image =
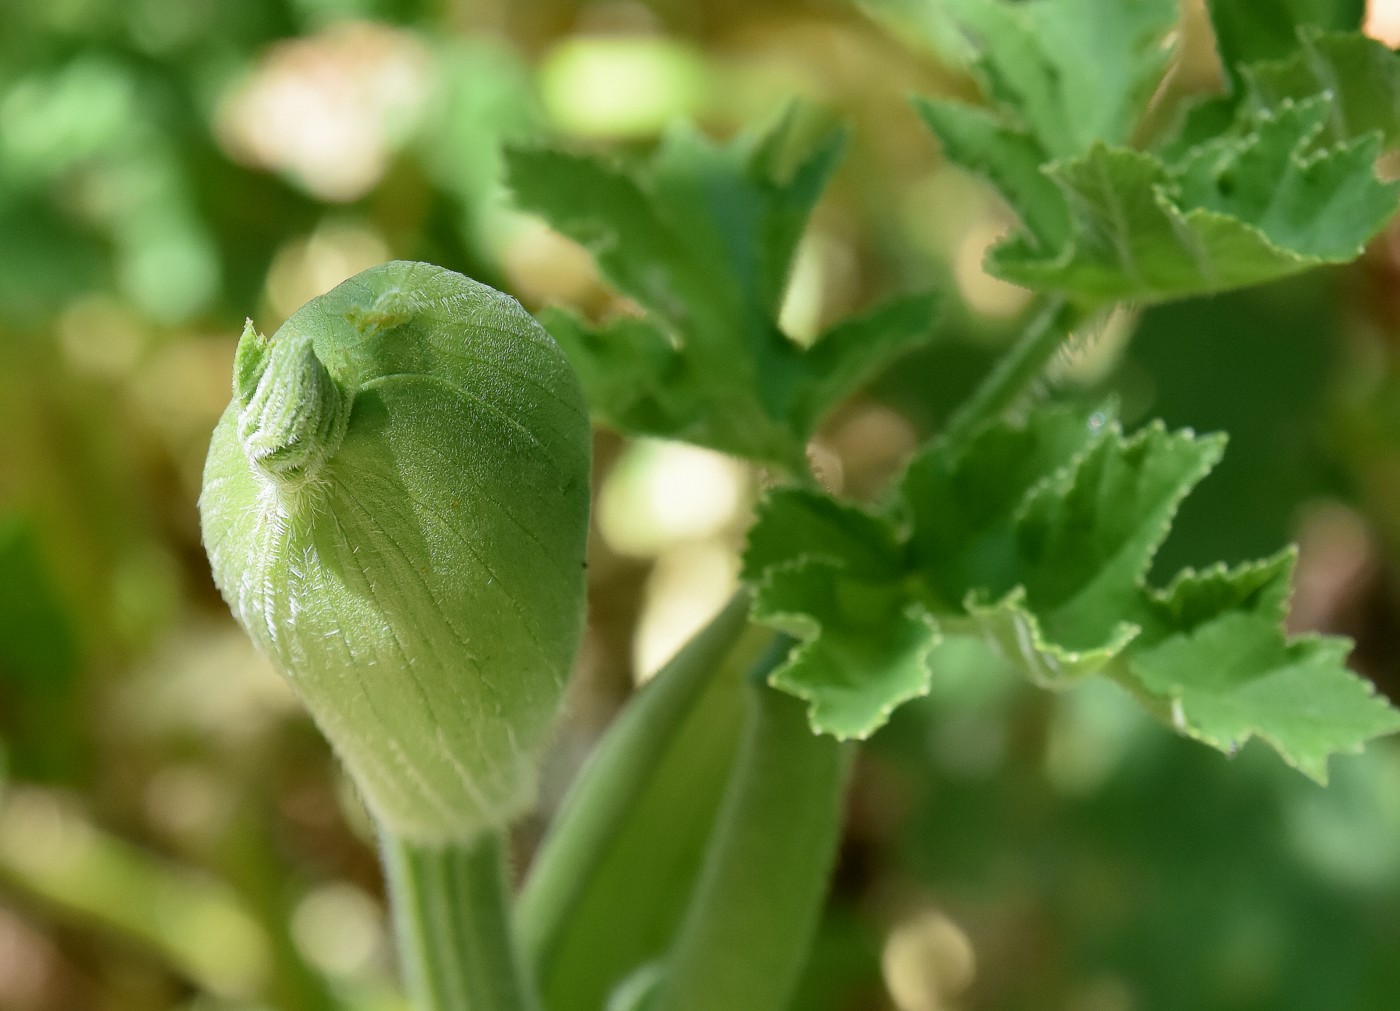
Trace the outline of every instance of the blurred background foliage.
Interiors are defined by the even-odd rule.
[[[513,207],[498,181],[501,145],[551,135],[582,147],[641,152],[678,116],[720,136],[775,116],[794,95],[813,100],[853,127],[847,157],[801,248],[782,322],[797,340],[894,290],[943,289],[956,294],[938,340],[840,412],[810,449],[825,483],[853,497],[874,496],[1011,334],[1027,294],[983,274],[980,256],[1010,221],[988,190],[944,165],[905,100],[912,93],[970,94],[958,41],[925,2],[605,0],[6,0],[0,36],[0,1010],[399,1009],[371,833],[319,737],[230,620],[207,575],[194,505],[208,435],[227,398],[232,349],[246,315],[270,333],[293,308],[362,268],[391,257],[433,260],[513,292],[531,308],[562,302],[597,317],[618,307],[582,250]],[[800,1011],[1395,1009],[1400,1000],[1400,748],[1391,740],[1333,764],[1333,786],[1323,791],[1251,746],[1232,762],[1148,724],[1107,685],[1053,698],[1019,685],[992,656],[973,652],[873,742],[859,766],[834,893]],[[1391,230],[1354,266],[1262,290],[1116,315],[1059,360],[1049,381],[1062,396],[1118,396],[1126,416],[1231,433],[1227,459],[1186,506],[1159,564],[1251,559],[1295,538],[1302,550],[1293,626],[1356,636],[1355,666],[1400,698],[1400,230]],[[590,633],[537,818],[518,835],[522,861],[581,757],[619,704],[731,592],[748,512],[766,477],[710,452],[599,433]],[[1220,75],[1199,3],[1186,3],[1176,85],[1209,89]],[[1383,35],[1397,11],[1374,3],[1369,23]]]

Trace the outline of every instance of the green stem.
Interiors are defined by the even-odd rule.
[[[648,1011],[784,1011],[791,1000],[815,934],[839,840],[845,781],[853,749],[809,728],[803,702],[757,682],[750,691],[743,741],[698,886],[667,962],[665,976]],[[792,641],[779,636],[757,672],[764,675],[789,649]]]
[[[942,435],[944,441],[951,443],[964,439],[982,423],[997,416],[1007,407],[1040,375],[1069,333],[1083,318],[1081,312],[1060,296],[1041,299],[1040,306],[1026,330],[950,420]]]
[[[236,810],[222,834],[215,856],[220,875],[234,887],[266,932],[272,952],[274,974],[265,999],[274,1007],[295,1007],[300,1011],[336,1011],[340,1006],[324,977],[301,956],[292,936],[290,898],[287,873],[271,835],[272,803],[268,786],[273,780],[268,760],[276,760],[280,755],[258,754],[241,770],[236,788],[242,792]]]
[[[645,686],[616,719],[574,783],[535,856],[516,907],[518,936],[529,965],[547,966],[565,934],[571,916],[615,836],[686,717],[709,684],[747,626],[748,593],[740,592]]]
[[[425,845],[398,838],[386,832],[381,842],[406,987],[416,1011],[538,1011],[540,1004],[513,944],[509,918],[510,898],[502,836],[488,832],[470,844]]]

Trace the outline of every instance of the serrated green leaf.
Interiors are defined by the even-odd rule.
[[[1133,655],[1128,663],[1132,679],[1147,692],[1168,702],[1172,721],[1179,731],[1231,754],[1253,735],[1266,740],[1290,763],[1318,782],[1327,782],[1327,759],[1331,754],[1358,751],[1365,740],[1400,729],[1400,714],[1375,692],[1370,683],[1346,670],[1345,661],[1351,643],[1339,638],[1307,637],[1288,643],[1276,623],[1254,613],[1228,613],[1187,635],[1173,637]]]
[[[989,269],[1008,280],[1094,302],[1128,299],[1147,302],[1211,293],[1268,281],[1320,265],[1351,260],[1394,213],[1398,186],[1379,182],[1372,172],[1379,147],[1376,135],[1321,150],[1311,149],[1317,134],[1315,114],[1324,97],[1307,106],[1289,106],[1286,115],[1260,117],[1260,129],[1241,141],[1212,146],[1173,172],[1149,154],[1097,146],[1082,157],[1047,169],[1066,195],[1073,221],[1072,237],[1056,255],[1046,256],[1017,237],[992,250]]]
[[[1112,4],[1093,0],[1036,0],[1012,4],[999,0],[951,0],[952,11],[982,45],[978,64],[990,97],[1013,112],[1051,157],[1071,156],[1097,142],[1126,143],[1131,137],[1145,103],[1157,86],[1170,60],[1169,36],[1179,17],[1175,0],[1121,0]]]
[[[1101,673],[1118,659],[1140,632],[1140,627],[1127,621],[1119,621],[1104,631],[1096,645],[1070,648],[1045,633],[1039,614],[1028,605],[1024,588],[1018,586],[1002,598],[993,600],[979,594],[970,595],[964,608],[973,621],[975,631],[1033,683],[1044,688],[1062,689],[1090,675]]]
[[[1335,102],[1317,141],[1334,144],[1355,140],[1377,130],[1387,150],[1400,142],[1400,57],[1380,42],[1355,32],[1324,32],[1307,26],[1298,30],[1284,56],[1235,67],[1237,79],[1230,93],[1201,100],[1188,109],[1176,134],[1160,145],[1156,153],[1169,164],[1180,160],[1201,144],[1246,135],[1262,113],[1276,114],[1289,103],[1300,103],[1324,94]]]
[[[989,424],[962,449],[935,442],[911,464],[888,510],[879,514],[836,502],[813,490],[777,490],[761,505],[745,561],[745,578],[756,586],[754,617],[800,638],[802,645],[772,679],[775,685],[807,700],[814,729],[843,736],[863,736],[878,728],[899,703],[928,689],[941,636],[982,638],[1039,685],[1061,688],[1092,673],[1111,677],[1177,730],[1230,752],[1251,735],[1265,739],[1292,764],[1321,779],[1328,754],[1355,750],[1368,738],[1400,728],[1400,716],[1344,667],[1345,645],[1323,639],[1288,640],[1283,630],[1294,551],[1230,569],[1186,570],[1162,590],[1148,586],[1146,575],[1181,500],[1219,459],[1224,440],[1152,425],[1127,438],[1101,414],[1045,407],[1024,422]]]
[[[1013,530],[1027,605],[1039,615],[1047,633],[1054,641],[1071,650],[1093,649],[1115,638],[1121,619],[1142,585],[1152,558],[1167,534],[1181,500],[1213,468],[1223,453],[1224,439],[1218,436],[1199,438],[1188,431],[1172,433],[1155,423],[1127,440],[1115,432],[1098,441],[1077,464],[1035,491]]]
[[[1189,569],[1180,572],[1167,587],[1150,593],[1144,602],[1144,610],[1137,621],[1143,630],[1139,645],[1152,644],[1174,634],[1187,633],[1227,612],[1243,612],[1258,615],[1281,627],[1286,618],[1293,571],[1297,557],[1296,549],[1288,548],[1270,558],[1230,568],[1220,564],[1201,571]]]
[[[844,144],[841,131],[829,131],[805,147],[796,140],[796,118],[790,115],[767,133],[716,146],[689,127],[670,130],[650,160],[626,167],[550,150],[515,150],[507,153],[509,176],[519,202],[592,250],[608,280],[648,310],[647,320],[617,320],[595,327],[556,312],[545,320],[570,357],[598,416],[624,431],[691,442],[797,471],[805,467],[805,444],[826,413],[889,362],[929,338],[935,306],[931,296],[898,299],[831,328],[806,349],[783,334],[776,322],[796,246]]]
[[[956,607],[976,588],[1000,596],[1016,585],[1018,573],[1014,543],[1006,535],[1015,515],[1035,487],[1065,467],[1096,438],[1110,418],[1107,412],[1054,408],[1041,411],[1034,426],[993,425],[976,434],[960,452],[938,442],[921,452],[908,466],[897,495],[910,524],[908,543],[911,565],[921,572],[930,599],[943,608]]]
[[[902,562],[896,532],[887,520],[857,506],[840,502],[825,493],[810,489],[787,487],[773,490],[760,504],[743,559],[743,578],[757,582],[768,569],[805,557],[832,562],[857,575],[874,580],[898,578]]]
[[[1099,80],[1115,124],[1134,124],[1144,97],[1131,83],[1152,80],[1162,67],[1142,48],[1162,14],[1142,5],[1088,4],[1079,0],[1043,0],[1012,6],[989,0],[959,0],[957,12],[985,42],[986,92],[995,109],[986,112],[953,102],[922,102],[919,109],[951,161],[986,177],[1012,205],[1024,228],[991,251],[988,270],[1013,283],[1061,294],[1089,308],[1116,300],[1150,302],[1222,292],[1353,259],[1395,212],[1398,187],[1375,179],[1375,161],[1385,145],[1400,137],[1400,58],[1372,39],[1297,25],[1332,25],[1349,20],[1302,0],[1277,15],[1290,44],[1283,49],[1271,42],[1258,52],[1283,57],[1246,66],[1233,95],[1204,102],[1190,111],[1178,133],[1157,154],[1130,149],[1132,129],[1108,129],[1064,97],[1088,80]],[[1062,44],[1054,58],[1046,55],[1059,28],[1097,17],[1102,59]],[[1246,5],[1226,4],[1221,17],[1233,25]],[[1075,68],[1060,65],[1065,53],[1078,53]],[[1141,78],[1128,73],[1134,57],[1141,62]]]
[[[1062,192],[1041,169],[1051,158],[1029,131],[1012,127],[1000,121],[993,113],[960,102],[916,99],[916,108],[939,139],[946,157],[955,164],[984,176],[994,185],[1020,217],[1027,233],[1027,242],[1032,248],[1051,251],[1061,249],[1069,236],[1069,212]]]
[[[1305,267],[1300,257],[1273,247],[1262,233],[1235,219],[1200,210],[1189,217],[1168,197],[1171,181],[1163,166],[1154,157],[1129,150],[1096,146],[1081,158],[1052,166],[1049,174],[1062,189],[1073,215],[1073,234],[1067,244],[1052,254],[1039,253],[1018,237],[993,248],[986,265],[997,276],[1029,287],[1066,292],[1087,300],[1101,302],[1130,298],[1145,301],[1179,297],[1252,284]]]
[[[1290,55],[1241,68],[1249,106],[1256,110],[1279,110],[1287,101],[1300,102],[1315,94],[1329,94],[1335,102],[1326,123],[1325,137],[1333,142],[1347,141],[1378,130],[1389,148],[1400,142],[1400,56],[1378,41],[1357,33],[1305,31],[1300,31],[1297,47]]]
[[[1335,103],[1320,95],[1299,103],[1285,102],[1275,114],[1261,114],[1256,132],[1237,142],[1223,141],[1200,147],[1174,171],[1179,203],[1245,221],[1262,231],[1275,246],[1321,260],[1339,261],[1356,257],[1364,240],[1395,212],[1396,189],[1378,184],[1371,171],[1380,153],[1380,134],[1372,133],[1322,151],[1312,147],[1335,111]]]
[[[1366,0],[1273,0],[1267,4],[1254,0],[1211,0],[1207,4],[1222,67],[1232,79],[1236,79],[1241,65],[1289,57],[1296,50],[1299,28],[1310,28],[1341,32],[1359,33],[1365,13]],[[1315,88],[1305,93],[1313,94],[1320,89]]]
[[[994,642],[1037,683],[1053,688],[1102,670],[1124,651],[1142,630],[1135,620],[1147,569],[1182,498],[1217,462],[1224,442],[1218,438],[1197,439],[1190,433],[1169,433],[1156,424],[1127,440],[1113,430],[1094,442],[1080,458],[1034,486],[1022,508],[995,536],[1014,571],[1009,592],[990,582],[970,590],[963,606],[982,634]]]

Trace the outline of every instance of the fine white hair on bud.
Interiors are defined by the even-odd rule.
[[[310,335],[294,332],[264,349],[258,346],[256,382],[238,417],[238,434],[249,462],[273,481],[284,484],[312,478],[339,446],[348,412],[346,398],[317,356]],[[246,329],[239,350],[246,344],[266,345],[265,338]],[[254,378],[250,369],[245,379]]]
[[[347,767],[376,817],[397,836],[427,843],[469,840],[520,815],[532,802],[539,759],[556,715],[582,629],[590,451],[588,417],[576,379],[555,342],[512,298],[456,273],[429,264],[394,262],[367,270],[302,307],[269,339],[247,324],[235,356],[233,397],[212,438],[200,503],[204,539],[217,584],[241,625],[287,676]]]

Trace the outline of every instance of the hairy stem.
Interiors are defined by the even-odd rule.
[[[663,981],[648,1011],[784,1011],[791,1000],[818,924],[839,839],[845,782],[853,749],[808,727],[804,703],[757,681],[751,687],[743,739],[697,889],[668,959]],[[755,674],[765,675],[791,647],[791,639],[778,638]]]
[[[470,844],[429,847],[384,833],[382,845],[405,984],[416,1011],[539,1011],[540,1004],[515,948],[509,920],[510,898],[502,836],[488,832]]]
[[[517,933],[529,965],[548,965],[593,874],[678,729],[744,631],[747,622],[748,594],[741,591],[687,644],[623,710],[576,779],[535,856],[517,904]]]
[[[1062,297],[1042,298],[1029,326],[962,406],[952,416],[942,436],[946,442],[956,442],[966,437],[982,423],[995,417],[1014,402],[1041,373],[1072,330],[1084,317]]]

